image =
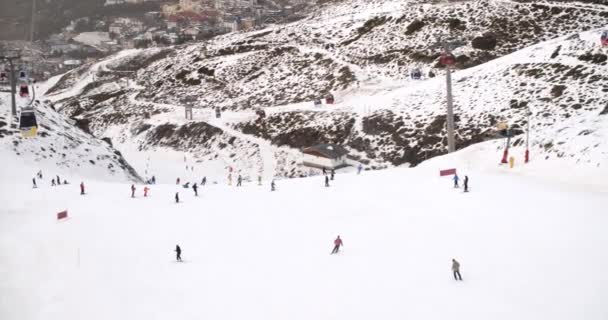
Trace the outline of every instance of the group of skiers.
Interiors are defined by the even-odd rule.
[[[462,281],[462,277],[460,273],[460,263],[454,259],[452,259],[452,265],[451,269],[453,273],[454,279],[457,281]],[[344,246],[343,240],[341,238],[339,234],[336,239],[334,241],[334,246],[330,254],[331,255],[338,254],[340,250],[340,248]],[[176,261],[181,262],[182,262],[182,258],[181,255],[182,251],[180,246],[176,244],[176,247],[174,251],[176,252]]]
[[[466,174],[463,182],[464,186],[464,192],[468,192],[469,190],[469,179],[467,175]],[[455,173],[453,178],[452,178],[454,182],[454,188],[459,188],[459,176]]]
[[[69,183],[65,178],[62,184],[60,177],[57,175],[55,179],[54,177],[51,181],[51,186],[64,185],[70,184]],[[43,178],[43,176],[42,171],[39,171],[34,178],[32,178],[33,189],[38,187],[37,180],[37,179],[42,180]]]

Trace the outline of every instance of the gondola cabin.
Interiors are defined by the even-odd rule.
[[[19,90],[19,95],[22,97],[28,97],[29,95],[29,89],[28,85],[24,84],[21,84]]]
[[[19,128],[23,137],[26,138],[35,137],[37,134],[37,127],[38,129],[37,120],[33,109],[27,109],[21,111],[19,119]]]
[[[325,100],[327,104],[334,104],[335,100],[334,96],[332,96],[334,95],[330,93],[326,95]]]
[[[412,69],[411,75],[410,73],[412,79],[415,80],[420,80],[422,76],[422,71],[421,73],[420,69],[414,69],[413,71]]]
[[[608,30],[604,30],[602,34],[600,39],[602,46],[608,46]]]
[[[441,57],[440,58],[440,63],[445,66],[451,66],[455,64],[456,62],[455,56],[449,53],[442,53]]]

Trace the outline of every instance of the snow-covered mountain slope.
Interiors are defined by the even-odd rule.
[[[571,319],[602,320],[607,318],[608,261],[605,205],[606,193],[572,184],[548,183],[529,178],[531,166],[518,167],[515,171],[491,166],[492,156],[475,146],[446,158],[438,157],[415,168],[400,168],[359,174],[337,174],[330,188],[323,187],[322,177],[278,181],[276,192],[271,192],[267,181],[262,188],[250,182],[239,188],[224,184],[201,187],[197,198],[191,190],[168,184],[152,186],[148,197],[142,197],[142,185],[137,185],[136,199],[130,199],[130,185],[86,180],[87,195],[80,197],[77,185],[34,189],[25,181],[6,176],[10,172],[0,171],[0,318],[8,320],[207,319],[223,320],[344,319],[512,320]],[[470,193],[452,187],[451,178],[439,178],[437,170],[454,166],[470,179]],[[450,269],[452,257],[460,262],[463,282],[455,282]],[[341,236],[345,245],[338,255],[329,255],[336,235]],[[1,163],[29,172],[33,170],[0,155]],[[55,219],[56,212],[67,209],[70,219],[59,223]],[[181,245],[184,263],[175,263],[175,244]],[[563,170],[562,160],[549,160],[538,169],[551,163],[554,170]],[[174,192],[180,192],[181,203],[174,204]],[[607,186],[605,175],[593,178]]]
[[[78,69],[64,76],[50,92],[51,98],[62,105],[61,111],[70,117],[86,121],[90,132],[98,138],[108,138],[140,171],[164,156],[174,159],[169,180],[185,173],[184,158],[204,175],[222,169],[217,179],[225,179],[230,166],[252,180],[257,176],[305,176],[312,173],[300,166],[300,149],[318,143],[331,142],[346,145],[354,159],[374,168],[417,164],[425,159],[445,153],[445,83],[443,70],[432,68],[437,77],[417,81],[405,79],[410,69],[417,66],[425,70],[436,66],[440,49],[432,35],[449,31],[460,70],[453,74],[457,124],[457,143],[459,148],[496,137],[493,130],[499,121],[508,121],[516,133],[524,132],[528,107],[531,111],[533,154],[537,159],[548,157],[569,157],[574,162],[588,162],[598,166],[606,158],[605,134],[606,110],[606,50],[599,46],[600,29],[578,32],[608,24],[608,8],[600,4],[561,1],[525,2],[502,1],[426,2],[384,0],[380,1],[347,1],[327,4],[305,20],[254,32],[230,34],[202,43],[174,48],[125,51],[98,63]],[[330,91],[336,95],[337,104],[313,108],[312,99]],[[493,48],[476,49],[494,35],[497,43]],[[194,108],[194,120],[183,120],[186,105]],[[222,108],[222,118],[215,118],[214,107]],[[475,38],[486,32],[492,32],[480,40]],[[520,146],[523,142],[520,135],[514,142]],[[265,116],[255,113],[264,108]],[[536,43],[560,35],[554,40]],[[379,61],[368,57],[383,56]]]
[[[122,181],[128,180],[139,181],[140,177],[137,173],[124,159],[120,152],[114,149],[106,142],[96,138],[78,128],[79,123],[69,119],[52,108],[49,104],[40,102],[34,103],[39,128],[37,138],[22,138],[16,123],[11,123],[10,110],[10,94],[2,93],[0,97],[0,105],[3,109],[0,113],[0,150],[8,157],[19,159],[18,162],[26,163],[37,170],[29,173],[21,178],[29,182],[39,169],[50,175],[59,174],[62,178],[96,177],[101,180]],[[30,99],[17,97],[18,108],[29,105]]]

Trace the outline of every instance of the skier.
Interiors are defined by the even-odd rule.
[[[240,174],[237,179],[237,187],[240,187],[242,184],[242,178]]]
[[[454,182],[454,188],[459,188],[459,178],[457,174],[454,174],[453,180]]]
[[[455,280],[459,280],[462,281],[462,279],[461,275],[459,271],[460,265],[455,259],[452,259],[452,269]]]
[[[204,186],[205,186],[206,182],[206,176],[204,177],[203,178],[201,182],[201,185]]]
[[[230,173],[228,176],[228,185],[231,186],[232,184],[232,176]]]
[[[82,181],[80,185],[81,195],[84,195],[85,193],[85,186],[83,182]]]
[[[331,171],[331,179],[333,182],[335,174],[335,170],[333,168]]]
[[[465,175],[464,182],[464,192],[468,192],[468,180],[469,182],[468,176]]]
[[[195,182],[193,186],[192,187],[192,188],[195,194],[195,196],[198,196],[198,191],[197,193],[198,187],[198,186]]]
[[[156,182],[155,176],[152,176],[151,180],[152,184],[155,184]]]
[[[334,241],[334,247],[331,253],[332,254],[336,254],[338,253],[341,246],[343,246],[343,242],[339,235],[338,235],[336,239]]]
[[[144,197],[148,197],[147,196],[149,189],[146,185],[143,190],[144,192]]]
[[[179,185],[181,180],[180,180],[179,176],[176,180],[176,184]]]
[[[329,187],[329,177],[327,176],[325,176],[325,187]]]
[[[67,180],[64,180],[63,184],[65,185],[69,184]]]
[[[271,182],[271,191],[275,191],[276,190],[275,186],[276,188],[275,183],[275,182],[273,179]]]
[[[57,174],[56,179],[57,185],[61,185],[61,181],[58,175]]]
[[[134,198],[135,196],[136,186],[135,188],[134,184],[132,184],[131,189],[132,192],[131,197]]]
[[[322,171],[323,175],[326,175],[326,168],[324,167],[323,166]]]
[[[40,169],[39,172],[37,174],[38,178],[41,179],[43,178],[42,172]]]
[[[51,182],[52,182],[52,186],[56,186],[56,183],[54,177]]]
[[[360,165],[359,163],[357,170],[357,174],[360,174],[363,168],[361,163]]]
[[[34,178],[32,178],[33,186],[33,188],[37,188],[36,179]]]
[[[176,250],[175,248],[176,256],[176,260],[180,262],[182,262],[181,255],[181,249],[179,245],[176,245]]]
[[[260,174],[258,177],[258,185],[261,186],[262,184],[262,177]]]
[[[175,197],[176,204],[177,203],[179,203],[179,192],[176,192]]]

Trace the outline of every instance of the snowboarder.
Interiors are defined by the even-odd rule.
[[[452,259],[452,269],[455,280],[459,280],[462,281],[462,279],[461,275],[459,271],[460,266],[459,262],[458,262],[454,259]]]
[[[195,182],[193,186],[192,187],[192,188],[195,194],[195,196],[198,196],[198,191],[197,193],[198,187],[198,186]]]
[[[56,183],[54,177],[51,182],[52,182],[52,186],[56,186]]]
[[[338,253],[341,246],[343,246],[343,244],[342,240],[339,235],[338,235],[336,239],[334,241],[334,247],[331,253],[332,254],[336,254]]]
[[[325,176],[325,187],[329,187],[329,177],[327,176]]]
[[[144,192],[144,197],[147,197],[148,191],[150,190],[146,185],[143,190]]]
[[[203,178],[201,182],[201,185],[204,186],[205,186],[206,182],[206,176],[204,177]]]
[[[275,186],[276,188],[275,183],[275,182],[273,179],[271,182],[271,191],[275,191],[276,190]]]
[[[176,179],[176,184],[179,185],[180,185],[180,181],[181,181],[179,177]]]
[[[357,174],[360,174],[362,170],[363,169],[362,164],[359,164],[357,168]]]
[[[36,179],[34,178],[32,178],[33,186],[33,188],[37,188]]]
[[[468,176],[465,175],[464,182],[464,192],[468,192],[468,180],[469,182]]]
[[[179,192],[176,192],[175,197],[176,204],[177,203],[179,203]]]
[[[135,196],[136,187],[135,187],[133,183],[131,187],[131,193],[132,191],[131,197],[134,198]]]
[[[84,195],[85,193],[85,186],[83,182],[82,181],[80,185],[81,195]]]
[[[182,262],[181,255],[181,249],[179,245],[176,245],[176,250],[175,248],[176,256],[176,260],[180,262]]]
[[[57,185],[61,185],[61,181],[58,175],[57,174],[56,179]]]
[[[459,178],[457,174],[454,174],[453,180],[454,182],[454,188],[459,188]]]
[[[323,175],[326,175],[326,168],[324,167],[323,166],[322,171]]]
[[[243,186],[242,185],[242,178],[240,174],[237,179],[237,187]]]
[[[331,175],[331,179],[333,182],[335,174],[335,170],[333,168],[331,171],[330,177]]]

